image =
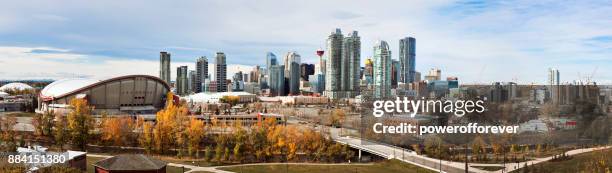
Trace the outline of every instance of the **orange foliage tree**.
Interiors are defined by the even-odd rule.
[[[90,130],[92,130],[94,126],[94,121],[91,115],[92,106],[91,108],[85,99],[73,99],[69,102],[72,109],[67,115],[68,125],[68,130],[69,130],[72,143],[84,151],[89,140],[91,135]]]
[[[112,117],[108,118],[105,118],[102,123],[102,127],[100,130],[102,134],[101,139],[106,142],[109,142],[116,146],[122,146],[126,144],[130,140],[131,132],[134,125],[135,125],[134,120],[128,117]]]

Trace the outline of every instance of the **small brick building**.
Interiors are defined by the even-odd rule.
[[[166,167],[167,163],[163,161],[140,154],[127,154],[125,155],[120,155],[102,160],[99,161],[93,164],[95,168],[95,173],[157,173],[166,173]]]

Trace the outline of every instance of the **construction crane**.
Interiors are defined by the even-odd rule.
[[[593,71],[590,75],[590,76],[587,77],[587,79],[586,84],[590,84],[592,79],[593,79],[593,77],[597,71],[598,70],[598,66],[595,66],[594,70]]]

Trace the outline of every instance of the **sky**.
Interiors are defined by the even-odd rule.
[[[461,83],[489,83],[497,81],[513,81],[521,83],[546,83],[548,68],[559,69],[562,82],[590,79],[599,83],[612,84],[612,1],[483,1],[477,0],[461,1],[439,0],[408,1],[402,0],[377,1],[343,0],[332,1],[326,0],[293,1],[279,0],[195,0],[173,1],[141,0],[127,1],[37,1],[24,0],[4,2],[0,15],[0,79],[55,79],[77,77],[103,78],[129,74],[144,74],[159,76],[159,51],[169,51],[172,55],[172,79],[176,76],[176,66],[187,65],[193,70],[196,57],[205,56],[213,63],[215,52],[220,51],[226,53],[229,66],[228,78],[236,71],[249,72],[254,65],[264,65],[266,52],[273,52],[281,59],[288,51],[297,51],[305,63],[315,63],[318,59],[315,55],[316,49],[325,48],[325,39],[336,28],[340,28],[345,35],[356,29],[361,37],[362,65],[366,58],[372,56],[372,47],[377,40],[387,41],[391,48],[393,59],[398,59],[399,39],[410,36],[416,38],[416,67],[423,75],[432,68],[441,68],[443,77],[457,76]]]

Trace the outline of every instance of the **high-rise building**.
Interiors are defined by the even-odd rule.
[[[196,61],[196,77],[194,81],[195,85],[194,92],[196,93],[203,92],[203,89],[201,89],[205,86],[205,82],[208,77],[208,59],[204,56],[200,56]]]
[[[284,76],[285,69],[284,65],[271,65],[269,71],[269,75],[270,81],[269,85],[270,93],[271,96],[280,96],[284,94],[285,74]]]
[[[275,54],[271,52],[268,52],[266,55],[266,69],[269,70],[270,70],[270,68],[274,65],[278,65],[277,59]]]
[[[425,80],[432,81],[436,81],[441,80],[441,70],[436,68],[431,68],[428,73],[425,77]]]
[[[343,36],[340,29],[338,27],[335,31],[330,34],[327,40],[327,61],[326,59],[325,88],[324,95],[330,98],[335,99],[340,98],[340,93],[342,89],[341,87],[341,83],[342,49]]]
[[[227,88],[228,88],[226,80],[227,78],[227,72],[226,55],[222,52],[218,52],[216,53],[215,62],[215,67],[216,65],[215,72],[215,78],[217,85],[217,92],[228,92]]]
[[[325,77],[325,88],[324,95],[332,99],[337,99],[353,97],[359,94],[359,86],[360,38],[356,31],[345,38],[342,34],[340,29],[337,29],[329,35],[327,41],[327,58],[325,68],[326,68]]]
[[[348,94],[344,97],[353,97],[359,95],[360,90],[359,85],[360,62],[360,58],[361,46],[360,38],[357,31],[354,31],[348,35],[349,36],[344,38],[343,45],[342,57],[343,65],[342,78],[343,89]]]
[[[196,89],[197,84],[196,82],[197,74],[196,76],[196,71],[194,70],[189,70],[188,81],[188,93],[197,92],[195,91]]]
[[[256,65],[250,73],[249,71],[249,82],[256,83],[260,82],[259,81],[260,75],[261,74],[260,70],[260,66],[258,65]]]
[[[560,75],[559,70],[558,70],[554,68],[549,68],[548,81],[548,85],[560,85]]]
[[[164,81],[169,84],[171,83],[171,77],[170,79],[171,73],[170,68],[171,56],[169,53],[165,52],[160,52],[160,66],[159,77]]]
[[[301,61],[301,56],[296,52],[292,51],[287,53],[284,58],[285,68],[285,78],[287,78],[289,83],[288,88],[289,86],[289,94],[295,95],[300,93],[299,92],[300,74],[300,69],[299,65]]]
[[[271,84],[269,73],[270,75],[270,70],[272,66],[277,65],[278,65],[278,61],[276,55],[271,52],[268,52],[266,55],[266,70],[263,72],[265,73],[264,77],[265,79],[260,82],[260,88],[264,89],[268,88],[269,84],[270,82]]]
[[[415,81],[415,75],[416,71],[415,66],[416,66],[415,55],[415,48],[416,42],[415,38],[411,37],[405,37],[407,38],[400,39],[399,46],[400,71],[400,81],[404,83],[410,83]]]
[[[181,66],[177,68],[176,87],[175,86],[177,95],[184,95],[188,93],[188,84],[189,86],[188,79],[188,67],[186,66]]]
[[[549,68],[548,73],[548,88],[551,100],[552,100],[552,103],[557,105],[558,104],[562,102],[561,96],[561,92],[562,88],[560,84],[560,73],[558,69],[553,68]]]
[[[374,48],[373,63],[374,61],[373,70],[373,79],[374,91],[373,96],[378,99],[391,97],[390,91],[391,87],[391,67],[392,63],[391,56],[391,52],[388,44],[384,41],[379,41],[375,44]]]
[[[301,65],[300,63],[300,75],[301,79],[305,81],[309,81],[309,76],[315,74],[315,65],[313,64],[302,63]]]
[[[243,91],[244,87],[244,76],[241,70],[233,75],[232,86],[232,91]]]
[[[401,72],[400,71],[400,62],[397,60],[392,59],[391,70],[391,87],[393,88],[397,88],[400,81]]]

